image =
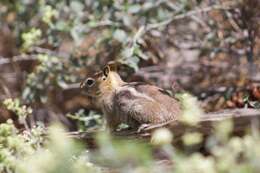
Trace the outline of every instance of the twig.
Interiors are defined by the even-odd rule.
[[[11,64],[9,63],[15,62],[26,61],[37,60],[37,55],[19,55],[15,56],[11,58],[7,58],[0,56],[0,65]]]
[[[101,21],[94,25],[92,28],[102,27],[107,26],[120,26],[120,23],[114,22],[110,20],[105,20]]]
[[[210,28],[203,20],[196,16],[191,16],[192,19],[199,24],[204,28],[205,28],[206,31],[209,32],[212,30]]]
[[[3,80],[1,76],[0,79],[0,86],[3,90],[4,91],[6,96],[9,97],[11,97],[11,93],[7,85],[5,84],[4,79]]]
[[[69,55],[68,54],[64,54],[59,52],[53,51],[49,49],[38,47],[33,47],[29,50],[34,54],[23,54],[15,56],[14,56],[11,58],[4,57],[0,55],[0,65],[2,65],[9,64],[13,62],[28,61],[34,61],[39,59],[37,58],[39,54],[45,54],[51,56],[66,57],[66,59]]]
[[[133,45],[135,45],[136,44],[138,40],[144,32],[145,31],[145,27],[143,26],[141,26],[138,30],[134,36],[133,41]]]
[[[211,6],[196,10],[193,10],[183,14],[173,16],[167,20],[158,23],[152,24],[148,24],[146,28],[146,32],[147,31],[157,28],[165,26],[176,20],[182,19],[199,13],[203,13],[208,12],[212,10],[224,10],[231,9],[229,8],[235,4],[236,3],[232,2],[230,3],[225,3]]]
[[[244,32],[242,30],[232,17],[232,15],[229,11],[225,11],[225,13],[227,17],[229,22],[233,28],[236,32],[240,33]]]

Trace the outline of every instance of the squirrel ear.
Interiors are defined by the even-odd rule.
[[[119,64],[119,63],[115,61],[111,61],[107,63],[107,66],[109,66],[110,70],[115,71],[117,71]]]
[[[103,72],[104,76],[106,76],[107,77],[110,71],[110,67],[108,65],[104,67]]]

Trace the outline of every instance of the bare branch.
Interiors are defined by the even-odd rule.
[[[227,10],[232,8],[236,3],[235,1],[234,1],[226,3],[220,4],[219,4],[207,7],[201,9],[193,10],[183,14],[173,16],[167,20],[158,23],[152,24],[148,24],[146,28],[146,32],[147,31],[157,28],[165,26],[169,24],[174,21],[188,17],[195,15],[195,14],[208,12],[214,10]]]
[[[37,55],[31,55],[21,54],[23,55],[18,55],[11,58],[7,58],[0,56],[0,65],[4,65],[9,64],[13,62],[28,61],[37,60]]]
[[[210,135],[214,129],[214,124],[218,122],[223,121],[230,119],[234,120],[234,127],[233,132],[239,132],[244,131],[247,127],[251,127],[253,121],[259,121],[260,117],[260,110],[256,109],[248,109],[228,109],[216,112],[204,114],[199,122],[196,126],[191,126],[176,120],[170,121],[166,123],[163,123],[149,126],[140,132],[133,130],[125,130],[113,133],[113,135],[120,137],[129,138],[136,138],[146,139],[150,137],[152,132],[153,131],[158,128],[165,127],[169,128],[173,132],[176,140],[188,130],[197,131],[201,132],[204,135]],[[68,133],[69,136],[80,139],[94,139],[94,135],[101,130],[96,130],[89,132],[76,132]],[[173,141],[175,143],[179,141]]]
[[[49,49],[38,47],[32,47],[30,50],[30,52],[33,54],[20,54],[22,55],[13,56],[12,58],[8,58],[6,57],[0,56],[0,65],[1,65],[9,64],[13,62],[30,61],[34,61],[39,59],[37,58],[39,54],[45,54],[51,56],[66,57],[66,59],[69,55],[68,54],[64,54],[61,52],[57,52]]]

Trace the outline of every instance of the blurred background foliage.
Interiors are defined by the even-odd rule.
[[[163,170],[171,172],[173,168],[167,164],[159,164],[154,159],[153,153],[158,147],[174,161],[174,172],[259,172],[259,152],[256,145],[259,141],[259,134],[255,132],[240,138],[229,136],[224,130],[208,138],[206,144],[201,141],[202,136],[197,133],[188,133],[182,138],[185,144],[193,145],[180,150],[168,145],[170,136],[167,131],[158,132],[166,143],[155,142],[155,147],[135,141],[115,141],[106,134],[100,134],[95,141],[100,145],[98,150],[88,151],[82,146],[76,144],[58,131],[56,126],[47,132],[46,128],[50,123],[59,122],[71,131],[84,131],[96,129],[104,129],[104,121],[102,115],[89,98],[81,93],[79,87],[80,81],[112,60],[120,62],[124,68],[120,73],[126,81],[143,81],[158,85],[175,93],[185,90],[199,98],[199,104],[206,112],[226,108],[248,107],[259,108],[260,92],[260,73],[259,69],[260,41],[259,37],[260,3],[256,0],[241,0],[237,1],[227,0],[146,0],[35,0],[0,0],[0,103],[0,166],[0,172],[85,172],[112,171],[106,167],[116,168],[120,172],[157,172]],[[202,111],[189,105],[190,98],[183,95],[187,117],[192,113]],[[202,154],[193,143],[202,144],[208,147],[206,154]],[[228,124],[221,128],[231,129],[232,125]],[[46,133],[51,133],[47,140]]]

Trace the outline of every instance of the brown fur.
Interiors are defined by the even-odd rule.
[[[85,80],[82,84],[82,88],[86,90],[88,94],[96,99],[97,105],[99,105],[106,117],[108,125],[112,130],[115,130],[119,124],[123,123],[127,124],[132,128],[136,129],[143,124],[152,124],[163,123],[172,120],[177,119],[180,114],[180,106],[178,101],[166,94],[162,89],[155,86],[141,83],[127,83],[123,81],[118,74],[114,71],[110,71],[109,67],[105,67],[108,69],[104,69],[103,73],[97,73],[90,79],[94,79],[95,83],[89,87],[86,83],[89,78]]]

